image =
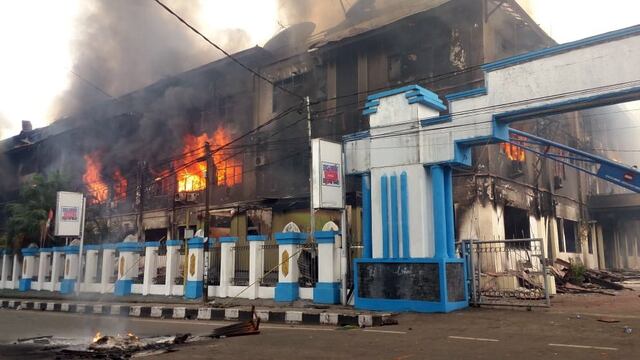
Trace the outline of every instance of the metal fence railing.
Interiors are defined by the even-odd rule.
[[[277,285],[279,274],[279,270],[278,266],[279,262],[279,246],[276,244],[263,244],[262,247],[264,259],[263,264],[263,274],[260,283],[261,286],[270,286],[272,287]]]
[[[349,266],[347,268],[347,289],[353,289],[353,268],[354,260],[362,257],[363,253],[364,246],[358,243],[349,246],[348,258],[348,262]]]
[[[315,287],[318,277],[318,262],[317,243],[307,243],[303,245],[298,258],[298,266],[300,274],[299,279],[299,287]]]
[[[461,252],[467,263],[469,285],[470,303],[477,306],[482,305],[496,305],[525,306],[529,307],[538,306],[550,306],[547,264],[544,246],[542,239],[513,239],[511,240],[495,240],[485,241],[465,240],[459,243]]]
[[[213,246],[209,248],[208,253],[208,262],[207,274],[208,276],[207,281],[208,285],[215,286],[221,285],[220,284],[221,256],[221,248],[220,243],[216,242]]]
[[[232,280],[232,284],[236,286],[245,286],[249,285],[249,279],[250,245],[237,245],[233,247],[234,257],[234,276]]]

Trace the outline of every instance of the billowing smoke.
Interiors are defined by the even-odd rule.
[[[6,133],[11,129],[11,125],[8,119],[1,113],[0,114],[0,139],[4,139]]]
[[[78,110],[108,99],[108,95],[116,97],[145,86],[158,80],[215,60],[223,55],[201,39],[152,1],[104,0],[80,1],[80,9],[76,26],[76,38],[72,47],[74,60],[73,71],[79,76],[72,76],[70,88],[57,100],[54,112],[56,117],[73,114]],[[217,31],[213,34],[208,34],[212,40],[231,52],[246,48],[249,44],[249,36],[242,29],[232,29],[225,31]],[[188,1],[166,0],[167,5],[198,28],[204,28],[199,22],[200,0]]]

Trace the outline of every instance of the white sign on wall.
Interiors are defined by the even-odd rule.
[[[82,219],[83,215],[83,193],[67,192],[62,191],[57,193],[56,213],[55,224],[55,236],[80,236],[81,232]]]
[[[319,139],[312,139],[313,193],[313,207],[317,209],[321,208],[330,209],[341,209],[344,207],[343,200],[343,176],[342,153],[342,144]]]

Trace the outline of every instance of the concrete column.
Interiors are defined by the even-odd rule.
[[[64,249],[65,256],[64,261],[64,276],[63,280],[61,284],[60,292],[63,294],[69,294],[75,292],[75,286],[78,280],[79,276],[78,262],[79,250],[79,246],[65,246]]]
[[[5,288],[5,285],[7,281],[9,272],[9,264],[10,260],[9,259],[8,250],[6,249],[0,249],[0,254],[2,257],[2,261],[0,277],[0,289],[1,289]]]
[[[151,286],[153,283],[153,279],[157,272],[157,259],[160,242],[145,242],[145,258],[144,271],[143,288],[142,295],[149,295]]]
[[[166,291],[165,295],[170,296],[175,285],[175,279],[178,273],[179,255],[178,251],[182,243],[182,240],[167,240],[166,245],[167,250],[166,257],[166,276],[165,281]]]
[[[187,267],[187,275],[185,292],[184,297],[188,299],[194,299],[202,297],[204,288],[204,278],[203,274],[204,266],[204,238],[197,237],[188,240],[188,260],[186,265]]]
[[[114,293],[117,296],[125,296],[131,294],[131,288],[133,283],[133,279],[138,277],[139,273],[138,263],[139,259],[139,253],[142,251],[143,245],[137,242],[122,242],[117,245],[117,249],[119,253],[118,268],[118,277],[115,284]]]
[[[370,174],[362,174],[362,236],[363,252],[362,256],[365,258],[372,258],[372,224],[371,189],[371,181]]]
[[[101,285],[101,293],[107,293],[112,291],[111,278],[114,273],[114,268],[116,244],[103,244],[102,247],[103,251],[102,256],[102,262]]]
[[[36,290],[43,290],[44,284],[46,282],[46,278],[49,273],[50,269],[50,260],[52,248],[40,248],[39,251],[40,255],[38,267],[38,281],[36,285]]]
[[[84,248],[86,250],[85,257],[85,262],[84,284],[91,284],[98,283],[98,276],[97,271],[99,251],[100,251],[101,247],[100,245],[85,245]]]
[[[39,252],[39,248],[23,248],[21,250],[23,257],[22,276],[19,282],[19,291],[27,291],[31,289],[33,277],[36,275],[36,268],[35,257]]]
[[[221,245],[221,259],[220,282],[220,297],[228,297],[228,287],[232,285],[232,280],[234,276],[235,264],[235,258],[233,248],[239,237],[220,237],[219,241]]]
[[[314,237],[318,246],[318,281],[313,291],[313,299],[314,303],[327,304],[336,304],[340,303],[340,288],[339,273],[336,269],[336,265],[335,238],[338,232],[332,231],[318,231],[314,233]]]
[[[52,291],[55,291],[58,283],[59,283],[59,278],[62,273],[63,275],[63,267],[64,247],[52,247],[52,266],[51,277]]]
[[[12,287],[10,288],[14,289],[18,288],[19,280],[21,273],[21,264],[20,259],[18,254],[14,254],[13,258],[12,275]]]
[[[255,299],[259,297],[259,292],[260,280],[263,275],[264,267],[264,251],[262,246],[267,239],[267,236],[261,235],[250,235],[246,237],[250,247],[249,279],[249,284],[252,284],[250,289],[248,290],[250,299]]]
[[[300,245],[305,242],[307,235],[304,233],[289,232],[287,233],[276,233],[275,236],[276,241],[279,246],[279,280],[275,289],[275,302],[291,302],[299,299],[299,271],[297,262],[299,255]]]

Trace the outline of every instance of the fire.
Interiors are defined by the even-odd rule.
[[[501,147],[504,152],[509,160],[521,162],[525,162],[525,150],[520,147],[510,143],[501,143]],[[511,139],[515,141],[521,141],[526,139],[520,136],[511,133]]]
[[[83,176],[83,181],[89,193],[89,204],[95,204],[104,203],[108,197],[108,188],[107,184],[103,182],[101,174],[102,166],[97,151],[84,156],[86,168],[85,172]]]
[[[102,335],[101,332],[98,331],[94,336],[92,340],[93,343],[97,342],[101,337],[102,339]]]
[[[128,184],[126,179],[121,173],[119,169],[116,169],[113,176],[114,182],[114,200],[116,201],[125,200],[127,193],[127,186]]]
[[[231,157],[232,152],[223,150],[216,151],[217,148],[231,141],[230,137],[223,128],[219,127],[210,137],[206,132],[198,136],[189,134],[184,137],[184,153],[190,154],[173,164],[176,168],[180,168],[184,165],[193,161],[204,155],[204,144],[209,141],[213,155],[213,159],[216,169],[216,184],[230,187],[242,182],[242,164],[240,160]],[[207,168],[205,160],[191,164],[177,172],[178,190],[179,192],[204,190],[206,186],[206,180],[205,176]]]

